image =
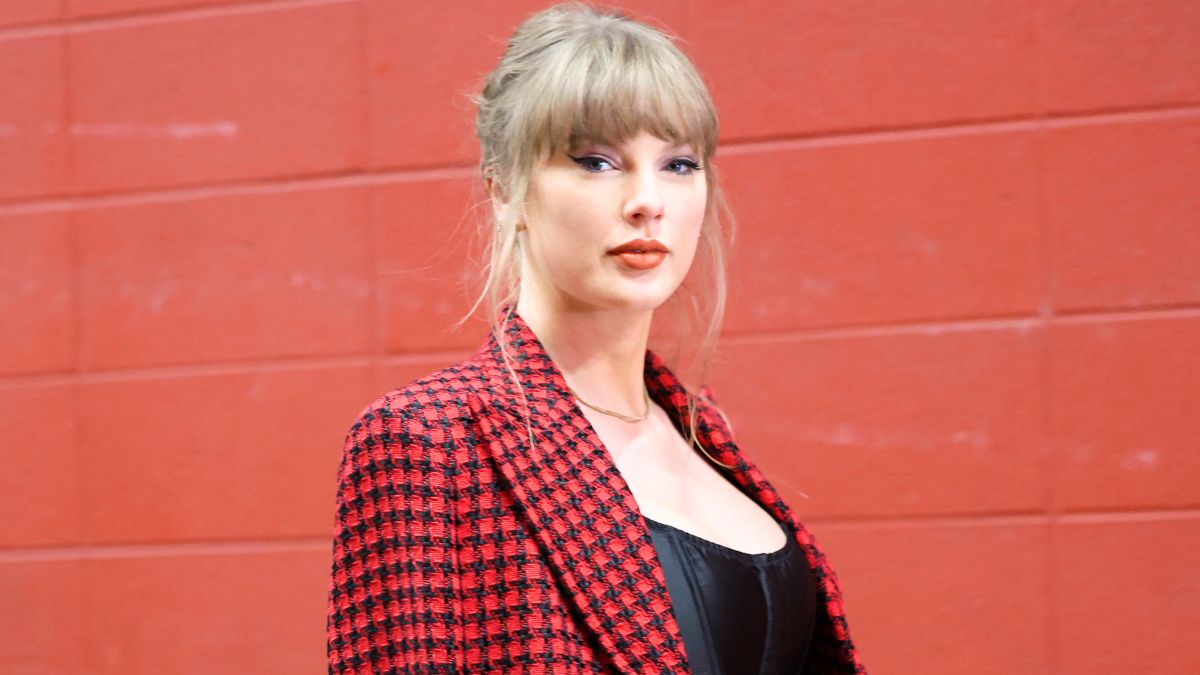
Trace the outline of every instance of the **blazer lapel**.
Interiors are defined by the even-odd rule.
[[[603,444],[570,395],[562,375],[528,326],[514,311],[509,314],[505,344],[525,397],[515,387],[494,334],[480,350],[478,360],[489,386],[472,405],[492,459],[527,520],[555,575],[568,590],[575,608],[605,654],[601,656],[621,673],[682,672],[686,663],[679,628],[671,609],[664,576],[648,529],[631,492]],[[697,408],[698,440],[717,461],[734,466],[732,477],[744,492],[783,522],[796,523],[776,493],[753,466],[743,458],[716,409],[704,403]],[[682,429],[687,429],[687,392],[658,356],[647,350],[645,376],[650,395]]]
[[[711,401],[711,391],[706,387],[701,390],[695,410],[698,441],[712,458],[733,469],[717,468],[724,473],[728,473],[736,486],[779,521],[795,526],[799,525],[790,510],[756,466],[745,457],[733,438],[729,427],[719,410]],[[687,394],[685,388],[657,355],[648,350],[646,358],[646,381],[655,400],[670,402],[664,408],[675,420],[680,429],[687,429]]]

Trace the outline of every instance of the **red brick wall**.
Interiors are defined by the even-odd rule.
[[[842,574],[855,636],[874,673],[1193,673],[1200,665],[1200,188],[1200,4],[1189,1],[1012,0],[877,2],[622,2],[678,31],[711,84],[724,120],[721,166],[740,225],[724,357],[715,384],[745,447],[813,526]],[[129,0],[16,0],[0,3],[0,580],[0,673],[321,672],[334,474],[342,437],[354,414],[376,394],[468,353],[483,336],[478,324],[446,330],[466,309],[463,256],[479,198],[470,185],[476,155],[466,95],[494,62],[511,27],[545,2]]]

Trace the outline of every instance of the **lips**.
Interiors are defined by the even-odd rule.
[[[625,253],[660,253],[665,254],[670,251],[666,246],[656,240],[650,240],[636,239],[625,243],[608,251],[608,254],[615,255]]]
[[[618,260],[621,264],[630,269],[640,271],[648,270],[658,266],[663,260],[669,251],[666,246],[655,240],[645,240],[640,239],[627,242],[606,252]]]

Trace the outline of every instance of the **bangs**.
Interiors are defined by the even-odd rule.
[[[665,40],[656,41],[624,32],[612,32],[591,36],[574,44],[560,45],[565,53],[554,55],[554,63],[534,76],[534,89],[540,93],[532,101],[526,120],[535,152],[540,156],[573,149],[587,142],[620,143],[644,131],[675,144],[689,144],[705,159],[715,152],[718,125],[715,110],[706,87],[694,68],[676,48]]]

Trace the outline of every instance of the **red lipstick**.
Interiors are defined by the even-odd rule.
[[[635,239],[607,251],[607,255],[612,255],[622,264],[634,270],[648,270],[658,266],[669,252],[666,246],[655,240]]]

